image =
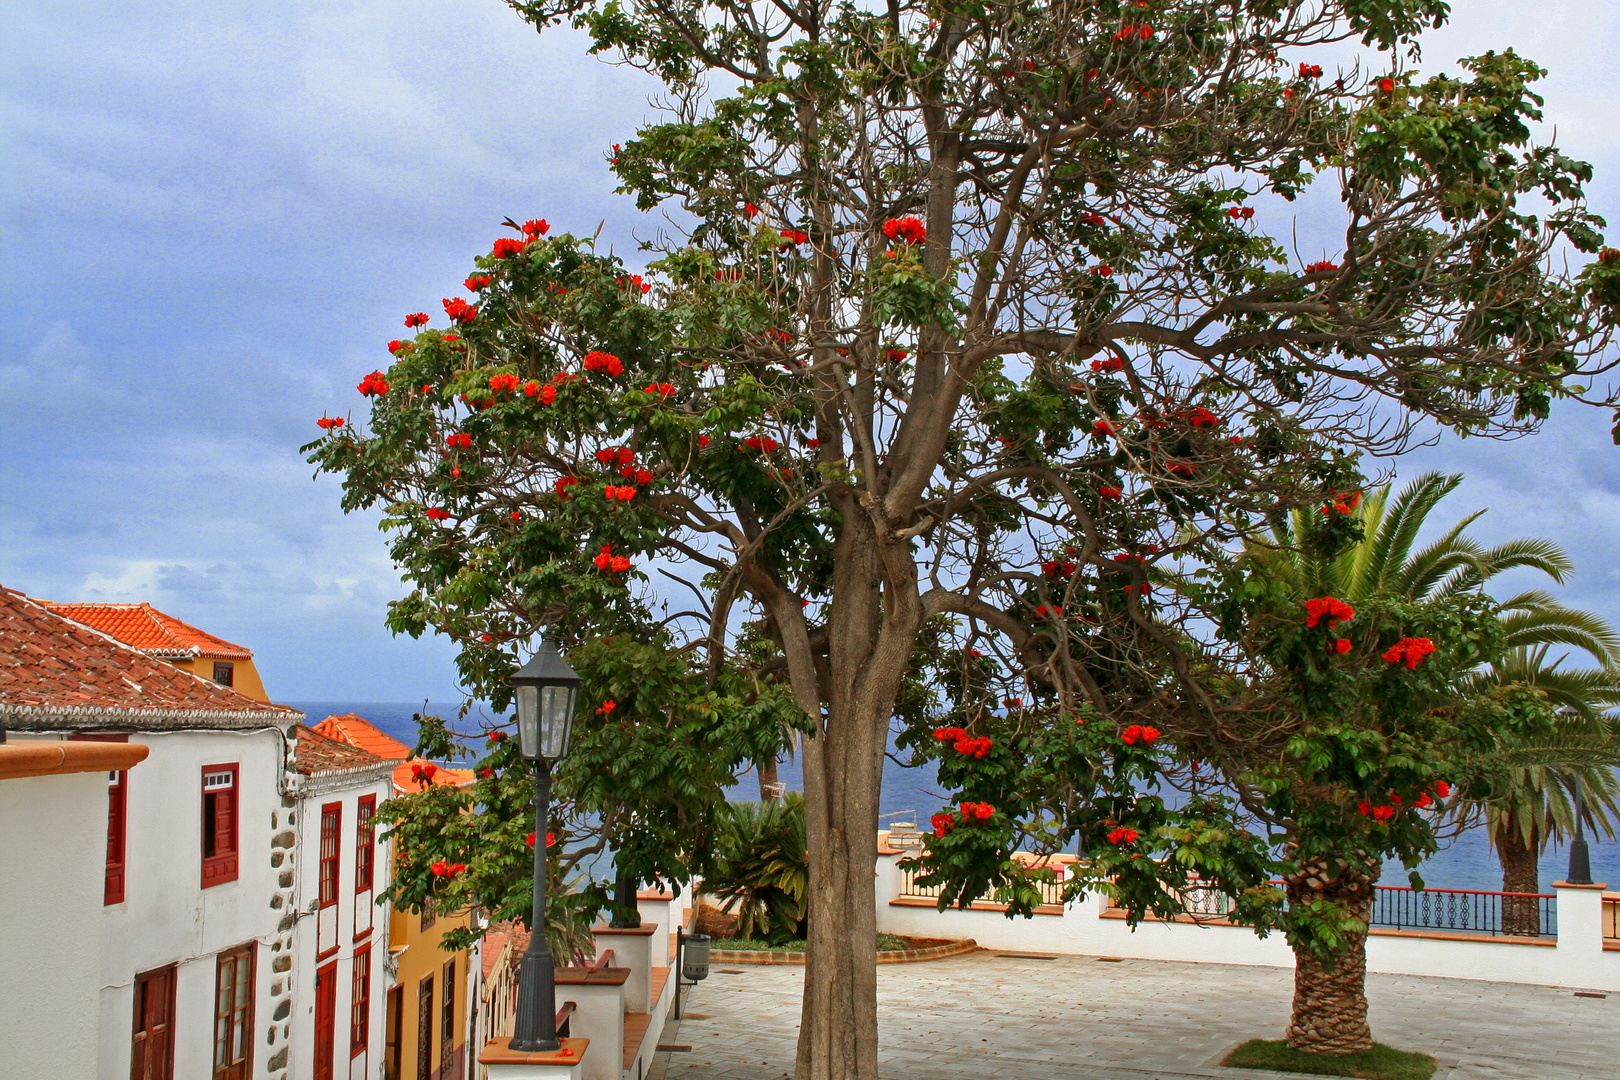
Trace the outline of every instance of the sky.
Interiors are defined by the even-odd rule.
[[[498,0],[216,0],[121,6],[67,0],[11,0],[0,40],[0,410],[0,584],[49,600],[145,602],[253,649],[268,691],[278,700],[457,700],[450,643],[392,637],[383,624],[387,602],[403,592],[372,513],[341,514],[335,480],[315,477],[296,449],[316,436],[315,417],[358,411],[357,379],[388,360],[383,342],[403,335],[402,317],[453,294],[504,218],[547,217],[558,229],[595,231],[627,253],[660,223],[612,192],[607,150],[652,116],[657,86],[637,72],[588,58],[581,37],[559,29],[540,37]],[[1620,605],[1620,459],[1603,412],[1564,406],[1542,433],[1511,443],[1446,440],[1401,459],[1402,477],[1435,467],[1469,477],[1435,517],[1442,523],[1489,506],[1473,532],[1486,542],[1537,534],[1564,545],[1579,568],[1560,596],[1603,612]],[[1620,227],[1620,84],[1605,75],[1620,44],[1620,6],[1593,0],[1454,0],[1452,25],[1425,38],[1422,70],[1456,70],[1457,57],[1508,46],[1548,67],[1545,136],[1596,167],[1592,206]],[[1317,196],[1293,207],[1301,234],[1329,239],[1335,199]]]

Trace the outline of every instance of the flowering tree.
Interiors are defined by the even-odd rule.
[[[609,152],[623,192],[673,213],[646,280],[584,242],[532,222],[499,239],[444,310],[455,326],[394,344],[394,364],[360,385],[373,401],[369,429],[331,428],[313,459],[345,475],[347,507],[386,504],[396,560],[416,587],[390,614],[397,630],[454,634],[467,686],[500,702],[520,644],[548,623],[571,645],[609,636],[668,640],[702,685],[784,687],[802,722],[811,877],[800,1077],[876,1077],[874,837],[885,736],[923,628],[943,618],[957,664],[983,661],[996,698],[1038,701],[1052,741],[1106,773],[1122,744],[1102,732],[1154,728],[1168,745],[1217,739],[1230,721],[1210,687],[1231,674],[1195,641],[1211,615],[1194,595],[1149,592],[1151,568],[1245,536],[1265,515],[1355,488],[1355,452],[1398,449],[1415,414],[1482,436],[1535,425],[1554,397],[1584,395],[1620,299],[1620,251],[1567,276],[1546,259],[1554,244],[1594,252],[1602,242],[1581,198],[1588,167],[1528,141],[1536,68],[1509,53],[1472,60],[1466,77],[1324,75],[1309,50],[1354,35],[1391,50],[1447,11],[1439,0],[1327,0],[1314,4],[1084,0],[1046,5],[891,2],[884,11],[797,0],[776,3],[547,0],[513,5],[540,29],[571,20],[604,52],[651,71],[668,86],[670,113]],[[1343,247],[1300,261],[1266,232],[1287,230],[1276,207],[1329,168],[1342,181]],[[771,647],[745,664],[734,646],[744,618]],[[973,800],[972,828],[1011,828],[990,803]],[[1530,194],[1554,203],[1544,218],[1516,208]],[[1386,402],[1390,426],[1369,425],[1370,402]]]

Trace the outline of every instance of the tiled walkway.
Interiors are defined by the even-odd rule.
[[[1176,1080],[1218,1077],[1228,1080],[1274,1080],[1289,1074],[1223,1069],[1215,1065],[1230,1048],[1251,1037],[1280,1038],[1287,1020],[1293,973],[1283,969],[1072,957],[1039,960],[980,953],[958,959],[880,967],[880,1069],[883,1080]],[[1620,1080],[1620,997],[1576,998],[1569,989],[1374,974],[1367,982],[1375,1039],[1402,1049],[1421,1050],[1440,1058],[1438,1080]],[[716,970],[688,998],[685,1021],[667,1028],[661,1042],[691,1045],[690,1052],[659,1053],[647,1080],[781,1080],[792,1075],[803,968],[749,967]]]

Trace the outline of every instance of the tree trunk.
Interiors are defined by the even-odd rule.
[[[757,770],[760,794],[760,802],[763,804],[780,798],[776,786],[779,782],[778,775],[777,761],[774,755],[768,759],[754,762]]]
[[[1538,850],[1540,837],[1533,830],[1531,842],[1527,844],[1520,823],[1514,815],[1509,814],[1499,823],[1493,838],[1503,871],[1502,892],[1532,894],[1539,892]],[[1505,934],[1538,936],[1541,931],[1537,902],[1531,898],[1502,897],[1502,929]]]
[[[1345,935],[1345,945],[1326,966],[1311,950],[1295,947],[1295,989],[1291,1018],[1286,1034],[1286,1043],[1293,1049],[1319,1054],[1346,1054],[1371,1048],[1373,1042],[1368,1024],[1365,992],[1366,932]],[[1381,869],[1377,862],[1365,859],[1353,865],[1342,864],[1337,879],[1329,879],[1327,862],[1318,860],[1305,864],[1286,886],[1291,907],[1299,908],[1321,899],[1336,902],[1365,924],[1370,920],[1375,885]]]

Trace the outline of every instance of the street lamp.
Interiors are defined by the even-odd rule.
[[[1581,885],[1592,885],[1588,844],[1583,832],[1584,796],[1580,772],[1576,772],[1574,778],[1574,808],[1575,814],[1574,835],[1570,845],[1568,874],[1566,879],[1570,884]]]
[[[510,678],[515,690],[521,756],[532,764],[534,772],[535,832],[532,911],[529,943],[521,964],[514,1031],[508,1047],[519,1052],[548,1052],[561,1048],[556,1031],[554,965],[545,934],[547,846],[545,842],[551,791],[551,764],[567,754],[580,677],[560,654],[549,635],[543,638],[538,652]]]

